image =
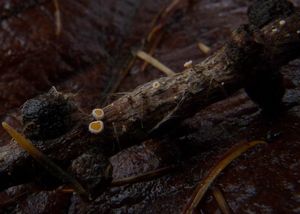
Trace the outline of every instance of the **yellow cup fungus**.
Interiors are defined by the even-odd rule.
[[[94,134],[98,134],[102,132],[104,128],[104,126],[103,122],[99,120],[100,121],[94,121],[89,124],[89,131]]]
[[[99,108],[96,108],[92,110],[92,115],[96,120],[100,120],[104,118],[104,113],[103,109]]]

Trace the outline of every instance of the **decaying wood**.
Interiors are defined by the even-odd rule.
[[[206,106],[231,94],[241,87],[245,87],[250,97],[255,101],[264,109],[270,110],[278,108],[279,104],[284,92],[281,76],[279,72],[280,67],[299,55],[299,46],[300,36],[297,32],[299,28],[299,14],[295,14],[285,19],[285,25],[281,26],[279,23],[281,19],[274,22],[257,31],[251,31],[248,26],[244,26],[233,33],[232,38],[224,47],[201,63],[196,65],[189,69],[177,74],[173,77],[164,77],[145,84],[117,100],[108,106],[104,107],[106,131],[101,137],[107,137],[111,140],[111,136],[118,136],[119,140],[123,139],[140,140],[145,138],[153,131],[160,129],[164,124],[174,120],[177,121],[192,115],[198,110]],[[279,31],[274,33],[274,28]]]
[[[38,132],[34,134],[39,138],[31,137],[29,127],[43,127],[43,124],[33,124],[39,121],[29,121],[24,123],[25,132],[32,140],[37,147],[64,168],[71,166],[69,170],[86,186],[93,188],[101,183],[103,179],[107,179],[107,170],[109,163],[103,161],[103,167],[92,182],[86,175],[84,168],[94,167],[96,161],[91,161],[94,156],[98,156],[98,160],[102,160],[124,148],[151,137],[156,136],[160,133],[165,133],[183,119],[191,116],[201,109],[221,99],[244,87],[251,98],[256,102],[267,112],[276,112],[280,107],[280,102],[284,92],[281,75],[279,69],[288,62],[298,57],[300,53],[300,13],[291,12],[291,14],[273,14],[263,25],[255,23],[243,26],[234,31],[228,42],[218,51],[199,64],[193,66],[173,76],[161,78],[147,83],[126,94],[109,105],[104,107],[105,116],[104,121],[105,131],[98,135],[94,135],[88,132],[88,123],[92,121],[92,117],[70,107],[68,123],[72,122],[60,136],[47,136]],[[0,148],[0,189],[4,189],[17,184],[26,182],[42,176],[44,172],[30,157],[13,143]],[[51,94],[42,95],[34,99],[54,99],[64,97],[66,102],[72,102],[62,94]],[[78,161],[85,164],[70,164]],[[45,127],[44,132],[49,127]]]

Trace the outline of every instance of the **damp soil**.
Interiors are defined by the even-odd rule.
[[[187,118],[177,129],[169,131],[168,135],[126,149],[111,157],[110,161],[113,166],[113,180],[139,175],[166,167],[172,168],[157,176],[146,181],[142,180],[133,184],[107,188],[104,192],[92,201],[85,201],[75,194],[58,190],[42,190],[31,184],[17,186],[0,193],[0,201],[5,205],[0,205],[1,213],[181,213],[197,184],[220,159],[224,153],[237,144],[257,140],[265,140],[269,144],[256,146],[237,159],[224,170],[213,184],[221,190],[228,204],[234,213],[300,213],[300,102],[300,60],[295,60],[282,69],[287,90],[283,100],[286,110],[272,119],[264,117],[260,110],[247,96],[243,90],[198,112],[193,118]],[[20,109],[25,101],[48,90],[53,86],[66,93],[71,93],[81,109],[87,112],[96,107],[100,107],[137,86],[164,75],[159,71],[139,60],[134,60],[131,50],[144,49],[151,49],[147,43],[147,36],[152,29],[157,16],[162,10],[170,5],[171,0],[117,0],[109,1],[95,0],[59,1],[62,31],[58,36],[56,32],[55,6],[52,0],[38,0],[30,1],[8,0],[0,3],[0,103],[0,119],[21,130]],[[153,49],[153,55],[177,73],[182,71],[184,62],[192,59],[195,64],[210,55],[201,51],[198,47],[199,42],[206,44],[214,53],[228,38],[231,31],[247,21],[246,11],[252,1],[240,0],[189,0],[182,3],[165,18],[164,26],[155,36],[159,37]],[[198,213],[222,213],[209,190],[198,209]],[[10,140],[1,128],[0,133],[0,145],[8,144]],[[300,1],[294,0],[295,6],[300,6]]]

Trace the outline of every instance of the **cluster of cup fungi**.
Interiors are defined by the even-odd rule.
[[[104,128],[104,124],[102,120],[104,117],[104,113],[103,109],[100,108],[96,108],[92,110],[92,116],[94,117],[95,121],[93,121],[90,123],[88,128],[91,133],[94,134],[98,134],[102,132]]]

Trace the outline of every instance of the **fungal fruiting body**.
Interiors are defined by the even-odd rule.
[[[160,83],[158,81],[154,81],[156,82],[153,82],[152,87],[156,89],[158,89],[160,87]]]
[[[104,118],[104,113],[103,109],[99,108],[95,108],[94,110],[93,108],[92,115],[96,120],[100,120]]]
[[[281,26],[285,25],[286,23],[286,21],[284,20],[280,20],[279,23]]]
[[[104,126],[103,122],[99,120],[100,121],[94,121],[89,124],[89,131],[94,134],[98,134],[102,132],[104,128]]]
[[[191,60],[186,62],[185,61],[184,66],[186,68],[191,68],[193,64],[193,61]]]
[[[94,134],[98,134],[102,132],[104,128],[104,123],[100,120],[104,118],[104,113],[103,109],[100,108],[96,108],[92,110],[92,115],[96,121],[91,122],[89,125],[89,131]]]

